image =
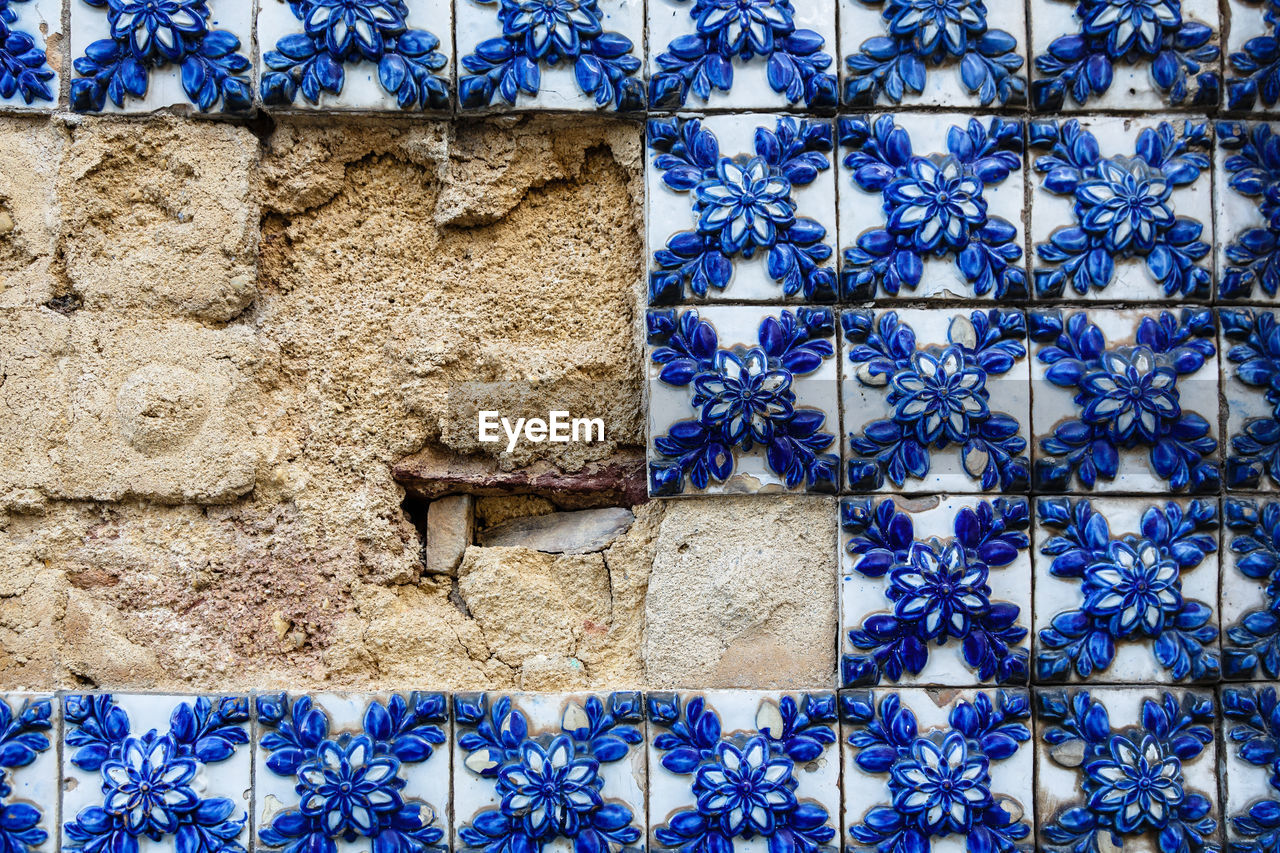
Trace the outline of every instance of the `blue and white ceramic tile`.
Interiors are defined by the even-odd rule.
[[[740,690],[648,694],[651,850],[716,850],[725,853],[761,853],[786,850],[834,853],[839,847],[840,767],[837,749],[838,725],[835,692],[785,693]]]
[[[650,493],[656,496],[837,491],[839,479],[838,440],[839,416],[834,313],[830,308],[771,308],[713,306],[696,309],[651,309],[647,314],[648,336],[649,471]]]
[[[647,233],[651,248],[649,297],[652,305],[698,300],[834,302],[836,295],[836,179],[833,164],[833,126],[831,120],[767,115],[737,114],[692,118],[651,119],[648,124],[647,189]]]
[[[1149,683],[1217,680],[1221,672],[1217,608],[1220,559],[1218,553],[1219,522],[1217,500],[1167,500],[1152,498],[1037,498],[1034,623],[1034,671],[1037,682],[1075,681]]]
[[[1212,692],[1153,688],[1095,688],[1036,691],[1038,849],[1051,853],[1073,853],[1078,850],[1122,850],[1143,853],[1218,853],[1220,836],[1215,731],[1218,717]]]
[[[841,504],[841,618],[842,681],[845,687],[895,683],[966,686],[978,683],[1027,683],[1031,597],[1030,513],[1028,499],[936,496],[916,498],[845,498]]]
[[[58,711],[54,697],[46,695],[11,693],[0,695],[0,846],[8,853],[50,853],[57,849],[57,807],[60,785],[57,748],[55,744]]]
[[[1221,63],[1218,32],[1219,12],[1214,0],[1145,0],[1139,4],[1127,0],[1030,0],[1033,70],[1031,102],[1034,110],[1051,113],[1062,110],[1157,109],[1170,106],[1212,108],[1219,102]]]
[[[901,114],[841,117],[837,122],[841,154],[840,183],[841,290],[845,300],[864,300],[880,297],[923,297],[1021,299],[1027,296],[1022,224],[1024,202],[1023,123],[1000,118],[971,118],[958,114]]]
[[[1225,687],[1222,692],[1222,706],[1225,760],[1225,797],[1224,808],[1226,837],[1231,853],[1265,853],[1280,844],[1280,777],[1276,773],[1277,756],[1280,752],[1280,714],[1277,710],[1277,696],[1275,684],[1243,687]]]
[[[1229,0],[1224,6],[1225,46],[1224,72],[1225,78],[1224,106],[1230,111],[1273,110],[1280,98],[1280,43],[1277,39],[1277,27],[1280,23],[1280,4],[1273,0]]]
[[[19,110],[51,110],[58,105],[61,78],[56,69],[63,63],[60,56],[48,57],[50,36],[60,45],[62,39],[62,0],[0,0],[0,111]]]
[[[1280,485],[1280,330],[1275,312],[1269,310],[1225,308],[1218,311],[1221,327],[1221,380],[1226,420],[1225,473],[1226,486],[1230,490],[1274,489]]]
[[[450,778],[448,698],[442,693],[415,692],[406,694],[341,694],[297,695],[284,693],[255,696],[257,731],[254,814],[258,850],[314,850],[332,853],[363,853],[369,849],[440,853],[448,849]]]
[[[638,853],[644,850],[646,827],[646,776],[643,702],[639,691],[592,694],[457,694],[454,698],[456,729],[453,758],[455,834],[455,851],[598,851],[602,853]]]
[[[876,853],[910,850],[944,853],[984,850],[1029,853],[1033,845],[1033,751],[1030,726],[1031,702],[1028,691],[1012,689],[977,691],[916,689],[843,691],[840,696],[844,774],[843,786],[846,851]]]
[[[336,4],[323,0],[261,0],[257,21],[261,98],[268,107],[337,110],[399,111],[449,110],[452,85],[452,0],[363,0],[357,3]]]
[[[75,72],[71,85],[71,109],[81,112],[142,113],[170,107],[209,112],[245,112],[253,106],[252,62],[253,4],[239,0],[175,0],[165,3],[122,3],[109,0],[70,0],[71,46]]]
[[[892,104],[952,107],[1014,107],[1027,103],[1026,17],[1024,5],[996,0],[950,0],[923,4],[917,0],[840,0],[842,98],[845,106],[861,108]]]
[[[1280,678],[1280,502],[1271,500],[1228,498],[1223,500],[1223,579],[1221,597],[1223,672],[1227,679]]]
[[[1028,375],[1025,314],[1014,309],[955,309],[849,310],[842,312],[844,445],[849,488],[854,491],[952,492],[1019,492],[1027,489],[1031,391]]]
[[[62,852],[89,853],[106,850],[136,853],[197,849],[195,839],[223,850],[246,849],[249,844],[248,813],[252,784],[252,765],[249,738],[249,700],[245,697],[98,694],[63,696],[63,745]]]
[[[1233,122],[1217,122],[1215,215],[1217,231],[1218,297],[1225,300],[1276,301],[1280,285],[1280,148],[1274,140],[1275,126],[1264,123]]]
[[[1187,307],[1156,311],[1097,309],[1078,311],[1054,309],[1032,310],[1028,315],[1033,354],[1032,364],[1035,482],[1042,491],[1121,491],[1160,494],[1180,491],[1217,492],[1220,479],[1218,439],[1219,388],[1215,323],[1209,309]]]
[[[824,0],[648,0],[648,46],[649,108],[672,111],[681,109],[778,110],[783,109],[834,110],[837,104],[836,3]]]
[[[645,96],[643,78],[644,0],[549,0],[545,2],[522,2],[518,0],[454,0],[459,104],[463,109],[519,109],[636,111],[643,109]]]
[[[1033,280],[1037,297],[1149,302],[1157,300],[1209,299],[1211,291],[1213,233],[1210,160],[1211,128],[1206,120],[1152,118],[1092,118],[1032,122],[1029,132],[1032,192]]]

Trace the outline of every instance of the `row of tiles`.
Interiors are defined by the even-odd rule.
[[[657,496],[799,492],[1006,493],[1087,491],[1155,494],[1274,489],[1280,484],[1280,320],[1275,311],[1224,308],[1033,310],[994,308],[831,309],[823,307],[709,306],[648,310],[646,355],[650,494]]]
[[[701,302],[826,302],[932,298],[976,300],[1165,301],[1247,300],[1273,303],[1280,292],[1280,149],[1273,124],[1193,121],[1166,116],[1110,117],[1030,121],[951,114],[900,113],[823,119],[747,114],[651,119],[647,125],[646,210],[650,304]]]
[[[260,850],[433,853],[450,849],[532,853],[546,848],[617,853],[655,849],[713,851],[958,850],[957,834],[970,851],[1028,851],[1038,835],[1040,850],[1066,851],[1135,845],[1164,853],[1217,851],[1224,832],[1237,852],[1274,850],[1279,793],[1280,717],[1274,688],[1261,686],[1196,692],[1126,688],[1065,691],[856,691],[783,694],[746,691],[585,694],[408,694],[224,697],[133,695],[8,696],[0,704],[0,839],[9,853],[52,852],[60,800],[62,851],[134,853],[149,840],[188,853],[234,853],[250,846]],[[62,767],[51,741],[62,739]]]
[[[958,107],[1032,104],[1045,112],[1089,104],[1106,108],[1216,107],[1222,100],[1233,111],[1273,107],[1280,96],[1276,0],[1230,0],[1221,13],[1215,0],[1042,0],[988,5],[977,0],[506,0],[83,0],[13,0],[0,0],[0,99],[10,105],[53,106],[59,95],[60,44],[68,42],[75,76],[68,89],[73,110],[147,110],[189,103],[203,110],[247,111],[259,100],[269,106],[380,110],[413,109],[449,110],[455,100],[465,109],[504,104],[520,108],[641,110],[702,106],[749,109],[904,103]],[[1027,41],[1035,71],[1028,88]]]

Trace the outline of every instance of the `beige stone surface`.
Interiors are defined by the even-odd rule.
[[[55,260],[60,209],[55,188],[67,138],[65,128],[42,118],[11,118],[0,121],[0,308],[40,305],[51,299],[57,289]]]

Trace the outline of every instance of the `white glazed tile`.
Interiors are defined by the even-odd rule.
[[[0,727],[0,745],[3,749],[0,766],[0,815],[15,805],[37,810],[38,818],[27,830],[46,833],[45,839],[38,843],[28,842],[19,847],[31,853],[50,853],[58,849],[57,828],[60,781],[57,743],[60,713],[56,698],[47,694],[6,693],[0,695],[5,724]],[[7,823],[3,829],[7,832],[18,828]]]
[[[1239,53],[1247,55],[1244,50],[1245,44],[1252,39],[1276,37],[1276,28],[1264,19],[1271,7],[1267,2],[1255,2],[1251,0],[1228,0],[1223,6],[1224,76],[1223,106],[1234,112],[1247,110],[1255,112],[1268,112],[1276,110],[1276,102],[1269,105],[1260,97],[1256,97],[1248,107],[1244,107],[1232,97],[1233,81],[1244,82],[1251,78],[1251,73],[1237,68],[1232,60],[1233,55]]]
[[[1219,343],[1221,373],[1220,377],[1226,422],[1224,479],[1228,490],[1273,489],[1280,484],[1280,477],[1276,476],[1280,464],[1270,432],[1277,422],[1276,405],[1268,401],[1275,378],[1272,343],[1279,318],[1275,312],[1261,309],[1221,308],[1218,313],[1221,325]],[[1240,370],[1246,363],[1250,367],[1243,373],[1252,380],[1245,383]]]
[[[1277,231],[1270,225],[1276,205],[1275,198],[1280,172],[1271,162],[1268,153],[1274,146],[1273,137],[1280,126],[1261,122],[1223,122],[1216,124],[1214,216],[1216,233],[1215,254],[1218,272],[1216,294],[1220,300],[1235,300],[1274,304],[1280,299],[1280,288],[1268,270],[1274,268],[1274,249],[1267,252],[1265,240],[1258,241],[1259,231],[1268,233],[1274,244]],[[1237,178],[1258,188],[1246,194],[1231,184]],[[1269,283],[1275,292],[1267,292]]]
[[[1274,831],[1269,827],[1261,827],[1262,833],[1248,831],[1252,822],[1250,811],[1261,803],[1280,801],[1280,788],[1272,781],[1273,775],[1268,756],[1268,747],[1280,733],[1276,723],[1276,684],[1259,684],[1223,686],[1222,693],[1223,770],[1225,797],[1223,809],[1227,841],[1233,849],[1252,850],[1267,850],[1265,839],[1257,835]],[[1244,820],[1245,826],[1240,826],[1236,820]]]
[[[1223,577],[1220,600],[1224,678],[1230,680],[1277,679],[1280,675],[1280,643],[1273,626],[1277,594],[1280,590],[1276,582],[1280,559],[1276,536],[1280,533],[1280,504],[1272,497],[1245,498],[1230,496],[1222,501],[1223,528],[1222,545]]]
[[[59,106],[62,76],[58,71],[67,63],[63,54],[63,5],[61,0],[10,0],[7,5],[7,11],[15,16],[15,20],[6,27],[12,32],[24,33],[34,40],[36,48],[46,53],[46,62],[40,69],[55,72],[51,79],[42,82],[52,96],[49,100],[33,95],[33,102],[28,104],[20,90],[7,99],[0,95],[0,111],[51,111]],[[0,3],[0,9],[6,9],[4,5]]]

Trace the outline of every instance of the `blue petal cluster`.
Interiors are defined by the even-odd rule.
[[[235,33],[212,28],[207,0],[75,0],[106,11],[111,38],[93,41],[73,64],[79,78],[71,83],[71,107],[78,112],[103,111],[107,101],[122,109],[127,97],[143,98],[147,93],[150,71],[176,66],[181,69],[181,82],[188,99],[202,111],[210,110],[221,101],[223,111],[248,111],[253,103],[252,85],[248,73],[252,63],[240,52],[241,44]]]
[[[405,0],[289,0],[290,9],[303,26],[303,31],[282,37],[262,58],[269,70],[263,74],[261,86],[264,103],[290,106],[300,92],[311,104],[318,104],[323,93],[340,95],[344,87],[347,66],[366,62],[377,64],[379,83],[387,93],[395,96],[400,109],[446,109],[450,106],[448,78],[437,73],[448,64],[447,57],[439,51],[440,39],[431,32],[408,27],[409,10]]]
[[[49,834],[40,824],[44,815],[37,805],[13,800],[14,788],[10,774],[33,763],[39,755],[48,751],[51,745],[47,732],[51,730],[52,704],[49,699],[26,699],[17,711],[0,698],[0,849],[7,853],[30,853],[48,839]],[[38,804],[52,812],[51,803]]]
[[[758,346],[721,349],[715,328],[694,310],[649,310],[647,317],[652,362],[662,366],[659,381],[675,387],[693,386],[696,417],[675,423],[665,435],[654,437],[654,447],[661,458],[649,462],[650,487],[653,495],[672,495],[684,492],[686,476],[694,489],[705,490],[713,479],[721,483],[734,474],[738,452],[747,453],[763,446],[769,470],[783,478],[788,488],[804,486],[813,491],[835,492],[839,465],[836,455],[823,452],[835,442],[835,436],[822,431],[827,417],[820,409],[797,406],[793,380],[819,370],[824,361],[834,357],[834,312],[824,308],[803,308],[766,317],[758,328]]]
[[[1227,105],[1230,110],[1250,110],[1259,104],[1266,108],[1274,107],[1280,97],[1280,40],[1277,36],[1277,29],[1280,25],[1280,4],[1275,0],[1261,0],[1265,11],[1263,16],[1267,29],[1266,33],[1253,36],[1245,41],[1242,50],[1231,53],[1228,58],[1229,66],[1237,75],[1229,75],[1226,80],[1227,94]]]
[[[1036,245],[1037,256],[1049,265],[1035,269],[1036,294],[1043,298],[1061,297],[1068,283],[1079,294],[1105,289],[1115,278],[1116,262],[1142,258],[1150,275],[1166,294],[1208,299],[1212,276],[1207,268],[1197,263],[1209,253],[1210,246],[1200,240],[1204,227],[1199,219],[1175,216],[1171,196],[1175,188],[1195,182],[1210,163],[1208,155],[1194,148],[1207,150],[1210,140],[1207,122],[1184,122],[1180,132],[1167,122],[1140,131],[1133,156],[1103,157],[1095,137],[1076,122],[1034,121],[1030,127],[1030,146],[1049,152],[1035,159],[1034,168],[1043,174],[1042,184],[1048,191],[1072,199],[1075,225],[1057,228],[1047,242]]]
[[[1247,386],[1258,389],[1272,409],[1270,416],[1249,418],[1244,424],[1243,431],[1230,437],[1231,452],[1226,459],[1226,482],[1229,489],[1250,489],[1258,487],[1265,473],[1274,484],[1280,484],[1280,326],[1273,312],[1223,308],[1219,313],[1224,338],[1235,343],[1225,354],[1236,379]]]
[[[978,692],[972,701],[958,701],[949,714],[948,727],[922,731],[913,712],[892,692],[877,696],[868,691],[854,691],[840,694],[840,714],[855,754],[854,762],[859,772],[886,775],[890,802],[871,809],[849,830],[854,842],[848,849],[853,853],[900,853],[904,851],[930,852],[933,840],[961,834],[970,853],[1024,853],[1029,850],[1030,823],[1011,814],[992,788],[991,765],[1010,758],[1029,737],[1030,701],[1026,691],[998,691],[994,702],[986,692]]]
[[[29,0],[0,0],[0,99],[9,99],[17,95],[29,106],[36,101],[54,101],[55,95],[48,84],[56,74],[48,64],[45,50],[39,47],[31,34],[16,27],[17,13],[15,5]]]
[[[839,143],[850,151],[842,161],[860,190],[881,194],[886,226],[860,234],[855,247],[844,250],[841,280],[843,297],[850,300],[870,299],[880,294],[897,295],[902,288],[913,290],[922,280],[926,258],[951,258],[979,297],[993,291],[996,298],[1019,298],[1027,295],[1025,274],[1018,262],[1023,257],[1015,226],[1003,218],[989,214],[984,188],[1000,183],[1022,166],[1023,123],[993,117],[986,125],[972,118],[966,128],[951,127],[947,135],[947,154],[922,156],[913,154],[910,135],[887,114],[873,119],[864,115],[839,118]]]
[[[850,73],[844,87],[844,101],[847,106],[870,107],[883,99],[899,104],[905,95],[923,93],[930,66],[959,63],[960,81],[983,104],[1017,105],[1026,102],[1026,76],[1017,73],[1024,61],[1016,52],[1017,40],[1009,31],[989,27],[987,6],[983,0],[858,0],[868,6],[882,6],[881,15],[888,34],[865,39],[857,53],[845,58]]]
[[[1225,299],[1246,299],[1255,296],[1255,287],[1271,298],[1280,293],[1280,145],[1269,124],[1247,124],[1240,122],[1220,122],[1216,125],[1219,147],[1232,153],[1224,159],[1230,190],[1255,201],[1264,224],[1231,234],[1225,251],[1227,266],[1222,272],[1218,290],[1219,296]],[[1224,243],[1228,235],[1221,235]]]
[[[1040,645],[1036,658],[1036,677],[1042,681],[1066,680],[1073,670],[1082,678],[1106,671],[1113,661],[1118,643],[1133,642],[1151,643],[1155,659],[1176,679],[1214,680],[1219,676],[1218,633],[1211,605],[1183,598],[1181,573],[1193,569],[1216,549],[1217,505],[1196,499],[1185,508],[1174,502],[1146,508],[1141,520],[1140,535],[1128,534],[1114,540],[1107,519],[1086,499],[1038,499],[1037,504],[1040,527],[1056,532],[1039,546],[1041,553],[1052,558],[1051,576],[1081,582],[1082,606],[1057,613],[1039,635]]]
[[[536,853],[554,842],[569,842],[577,853],[616,853],[634,850],[642,835],[643,815],[634,815],[628,806],[609,798],[600,765],[623,761],[642,740],[643,708],[639,692],[616,692],[609,695],[607,705],[594,695],[581,706],[573,705],[566,711],[559,731],[539,732],[530,730],[528,718],[506,696],[492,697],[487,694],[459,694],[454,697],[455,719],[459,727],[458,746],[467,753],[464,765],[493,783],[500,802],[497,807],[480,810],[469,823],[462,824],[457,832],[466,848],[492,853]]]
[[[279,812],[257,832],[262,845],[283,849],[285,853],[336,853],[338,841],[352,842],[367,839],[377,853],[436,853],[445,849],[442,829],[436,825],[433,805],[403,796],[402,765],[425,762],[446,739],[448,708],[444,694],[415,692],[407,699],[396,693],[386,702],[370,701],[359,733],[343,732],[331,737],[329,716],[307,696],[291,699],[285,693],[256,697],[257,721],[265,730],[258,747],[268,753],[266,765],[271,773],[296,780],[299,805]]]
[[[1211,695],[1185,694],[1181,701],[1166,691],[1160,700],[1144,699],[1140,724],[1113,732],[1106,706],[1086,691],[1047,690],[1036,693],[1043,738],[1051,746],[1051,755],[1083,754],[1078,764],[1071,758],[1080,775],[1081,802],[1044,821],[1039,833],[1046,853],[1075,853],[1099,849],[1103,839],[1118,847],[1134,836],[1150,836],[1160,853],[1217,853],[1217,821],[1210,816],[1212,800],[1185,787],[1181,763],[1197,758],[1213,741],[1214,702]]]
[[[1225,526],[1231,532],[1229,548],[1236,556],[1236,571],[1263,586],[1265,606],[1248,611],[1232,626],[1226,628],[1223,646],[1223,670],[1226,677],[1234,679],[1252,679],[1263,675],[1273,679],[1280,678],[1280,503],[1268,501],[1260,504],[1252,500],[1226,499],[1223,508]],[[1240,583],[1236,577],[1230,583]]]
[[[820,757],[828,746],[835,743],[836,701],[833,693],[810,693],[799,698],[784,695],[776,706],[761,706],[755,730],[725,732],[718,713],[700,696],[683,701],[679,694],[653,693],[647,696],[648,721],[659,731],[653,738],[653,747],[660,755],[663,769],[690,779],[691,807],[674,811],[652,834],[664,848],[681,853],[733,853],[736,840],[766,839],[770,853],[816,853],[836,836],[831,817],[821,804],[799,799],[795,794],[804,765]],[[766,709],[777,714],[771,720]]]
[[[649,80],[649,107],[657,109],[683,108],[692,94],[706,102],[713,89],[730,92],[734,79],[733,61],[765,60],[769,86],[793,105],[802,101],[810,108],[835,108],[837,100],[836,76],[826,71],[833,58],[822,50],[826,40],[816,31],[795,28],[795,11],[792,0],[692,0],[689,14],[695,26],[694,32],[675,38],[655,60],[659,69]]]
[[[871,490],[880,488],[886,479],[900,487],[910,478],[924,479],[930,471],[930,450],[959,449],[964,469],[985,490],[1019,491],[1027,486],[1029,465],[1019,422],[1013,415],[990,410],[987,378],[1007,374],[1025,354],[1026,320],[1023,313],[1003,308],[956,315],[948,328],[948,345],[917,348],[915,331],[892,311],[854,310],[841,314],[849,361],[856,367],[857,381],[866,387],[885,386],[894,416],[870,422],[858,433],[850,432],[848,474],[851,489]]]
[[[1135,345],[1109,349],[1102,331],[1081,312],[1065,317],[1060,310],[1031,311],[1030,336],[1043,344],[1037,357],[1049,366],[1045,378],[1054,385],[1077,390],[1074,399],[1079,417],[1062,420],[1040,444],[1046,456],[1036,461],[1036,484],[1041,489],[1063,492],[1073,476],[1090,489],[1098,479],[1113,480],[1117,474],[1121,450],[1147,448],[1152,469],[1171,489],[1210,492],[1217,490],[1221,476],[1216,458],[1217,442],[1210,434],[1211,424],[1199,414],[1181,409],[1177,379],[1200,370],[1216,353],[1213,313],[1207,309],[1183,308],[1179,317],[1168,311],[1141,319]]]
[[[1228,844],[1230,853],[1266,853],[1280,846],[1280,707],[1274,687],[1225,687],[1222,693],[1222,710],[1224,717],[1237,723],[1226,730],[1226,740],[1235,750],[1238,757],[1246,763],[1268,769],[1267,797],[1253,801],[1244,814],[1233,815],[1229,818],[1233,829],[1241,838]]]
[[[246,853],[239,840],[248,816],[229,798],[204,798],[197,789],[196,776],[202,766],[225,761],[249,741],[247,726],[249,715],[248,700],[238,697],[201,697],[192,703],[179,703],[172,712],[166,735],[153,730],[134,735],[127,713],[108,695],[72,695],[64,698],[63,713],[71,764],[80,769],[101,774],[102,804],[84,808],[63,826],[65,853],[138,853],[142,839],[173,846],[177,853]]]
[[[535,97],[541,88],[541,68],[572,64],[577,84],[583,93],[593,97],[598,107],[610,106],[619,111],[636,111],[644,108],[644,89],[642,80],[636,76],[642,61],[633,54],[634,43],[622,34],[605,30],[598,0],[474,0],[487,5],[498,3],[497,15],[503,35],[479,42],[474,52],[462,58],[461,65],[468,73],[459,80],[459,101],[464,109],[490,106],[496,94],[513,106],[519,93]]]
[[[722,155],[717,137],[697,119],[653,119],[648,122],[648,145],[655,154],[654,165],[668,188],[689,194],[697,226],[694,230],[675,233],[655,255],[649,284],[650,304],[669,304],[682,300],[686,286],[698,297],[705,297],[710,289],[725,290],[732,281],[735,258],[752,259],[758,252],[767,254],[767,272],[788,297],[802,293],[807,301],[835,301],[835,273],[824,264],[833,254],[824,226],[814,219],[798,215],[792,190],[812,183],[831,166],[827,154],[833,149],[832,128],[828,122],[779,116],[774,129],[756,128],[753,154],[734,158]]]

